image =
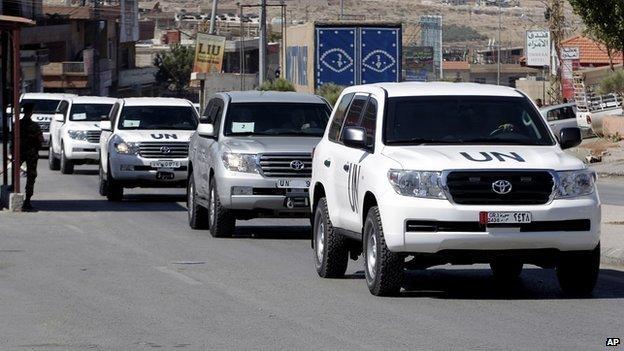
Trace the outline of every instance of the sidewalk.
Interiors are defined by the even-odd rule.
[[[602,223],[601,227],[602,231],[601,247],[602,251],[602,256],[601,260],[603,264],[618,265],[624,266],[624,206],[602,205]]]
[[[624,141],[614,142],[606,139],[594,138],[584,140],[579,147],[568,150],[567,152],[589,164],[594,169],[601,178],[610,177],[624,177]]]

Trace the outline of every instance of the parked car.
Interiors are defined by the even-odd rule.
[[[189,225],[195,229],[209,228],[211,235],[215,237],[230,237],[237,221],[260,217],[297,217],[310,218],[308,193],[312,165],[311,154],[324,132],[331,109],[323,99],[315,95],[287,92],[250,92],[218,93],[209,101],[196,134],[191,138],[189,159],[188,206]]]
[[[548,125],[555,135],[555,136],[559,135],[560,131],[564,128],[578,127],[576,117],[576,103],[565,103],[567,104],[562,104],[547,106],[540,108],[540,112],[547,121]]]
[[[107,120],[111,110],[117,99],[104,97],[96,97],[86,96],[68,98],[69,105],[66,114],[55,114],[50,126],[49,161],[49,169],[54,170],[60,170],[64,175],[73,173],[75,165],[93,163],[98,164],[100,156],[100,139],[101,131],[100,124],[102,120]]]
[[[339,99],[326,132],[314,151],[310,194],[314,216],[312,248],[317,275],[327,278],[342,277],[350,257],[355,260],[362,253],[367,286],[373,295],[393,295],[401,291],[405,268],[421,269],[442,264],[489,263],[495,277],[503,282],[517,279],[526,263],[556,270],[562,291],[574,295],[589,294],[594,288],[599,270],[601,208],[595,185],[596,174],[580,160],[562,151],[582,142],[579,127],[561,129],[557,141],[529,97],[514,89],[490,85],[439,83],[386,83],[345,88]]]
[[[112,108],[109,120],[101,122],[102,133],[100,142],[99,193],[110,201],[122,201],[125,188],[146,187],[185,187],[187,182],[188,153],[189,139],[197,128],[199,117],[196,110],[190,101],[184,99],[168,98],[126,98],[118,101]]]

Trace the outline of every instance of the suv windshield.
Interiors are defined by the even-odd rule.
[[[73,104],[71,109],[70,118],[71,121],[99,121],[107,119],[113,104]]]
[[[51,100],[29,99],[24,99],[19,103],[22,105],[30,104],[34,105],[33,113],[38,114],[54,114],[59,106],[60,100]]]
[[[444,97],[425,97],[389,98],[384,130],[384,139],[387,144],[419,145],[426,144],[482,144],[505,145],[553,145],[554,142],[541,116],[525,98],[493,97],[473,97],[448,96]]]
[[[256,135],[281,136],[314,136],[319,137],[323,135],[330,113],[328,106],[324,104],[302,103],[239,103],[229,105],[224,132],[226,136]]]
[[[178,130],[195,130],[197,126],[198,121],[195,109],[191,106],[128,106],[123,108],[119,120],[118,129],[150,130],[159,129]]]

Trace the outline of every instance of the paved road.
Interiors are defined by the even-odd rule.
[[[624,337],[624,271],[603,268],[593,299],[567,299],[560,296],[553,272],[527,268],[519,285],[504,287],[496,285],[485,267],[445,267],[412,273],[405,293],[399,298],[375,298],[367,292],[360,262],[351,262],[346,279],[322,281],[314,272],[306,221],[250,221],[238,230],[234,239],[213,239],[206,232],[189,230],[181,191],[132,191],[125,203],[110,204],[97,195],[96,167],[79,167],[77,175],[63,176],[46,171],[42,160],[36,205],[43,211],[32,214],[0,213],[0,350],[244,350],[306,350],[503,350],[602,350],[607,337]]]
[[[615,178],[608,178],[600,179],[598,183],[598,190],[600,195],[601,201],[605,204],[611,205],[624,206],[624,177],[617,177]]]

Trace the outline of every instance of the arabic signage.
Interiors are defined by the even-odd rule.
[[[225,48],[225,37],[206,34],[207,33],[197,33],[195,59],[193,72],[198,73],[208,73],[221,72]]]
[[[562,47],[561,50],[561,60],[576,60],[580,59],[580,51],[578,47]]]
[[[526,32],[526,48],[527,66],[550,66],[550,56],[551,52],[550,33],[548,30],[530,30]]]
[[[434,48],[430,46],[416,46],[412,47],[405,47],[404,54],[405,79],[408,81],[427,81],[435,77],[434,70]]]
[[[122,0],[120,3],[120,27],[119,40],[121,43],[130,42],[135,42],[139,40],[139,33],[138,10],[138,0]]]

